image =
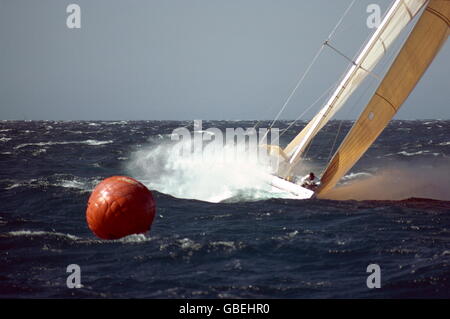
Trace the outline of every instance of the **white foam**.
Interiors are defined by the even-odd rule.
[[[91,178],[75,177],[67,179],[67,178],[56,174],[44,179],[32,179],[24,181],[13,181],[13,184],[3,189],[10,190],[19,187],[40,187],[51,186],[62,187],[67,188],[78,189],[84,192],[92,191],[95,186],[101,181],[97,178]]]
[[[100,145],[110,144],[114,142],[112,140],[104,141],[91,140],[87,140],[79,143],[84,144],[95,146]]]
[[[33,156],[37,156],[39,155],[47,152],[47,149],[45,148],[41,148],[43,149],[40,149],[32,153]]]
[[[51,184],[54,186],[58,186],[66,188],[78,189],[86,192],[88,191],[92,191],[96,185],[100,182],[100,179],[95,177],[91,178],[77,177],[73,177],[75,178],[65,179],[61,179],[56,182],[57,183]]]
[[[14,149],[19,149],[30,146],[46,146],[57,145],[78,144],[83,144],[92,146],[96,146],[101,145],[113,143],[113,141],[111,140],[104,141],[90,140],[87,140],[83,141],[70,141],[52,142],[48,142],[28,143],[20,144],[14,147]]]
[[[203,152],[191,153],[180,155],[180,143],[174,144],[163,143],[131,154],[127,168],[132,176],[136,177],[150,188],[179,198],[196,199],[211,202],[219,202],[234,197],[238,197],[242,200],[256,200],[277,197],[290,197],[285,193],[272,193],[270,185],[264,182],[263,174],[270,172],[270,165],[258,162],[257,157],[247,153],[248,157],[238,156],[224,160],[228,148],[206,147]]]
[[[180,246],[183,250],[197,250],[201,249],[202,245],[188,238],[184,238],[177,241]]]
[[[20,237],[24,236],[24,237],[45,236],[52,236],[63,237],[72,240],[76,240],[80,239],[79,237],[69,234],[61,233],[57,232],[39,231],[24,230],[20,230],[18,231],[13,231],[6,233],[7,235]]]
[[[410,153],[404,151],[400,152],[399,152],[396,154],[407,156],[423,155],[422,154],[437,156],[442,155],[439,153],[432,153],[428,150],[423,150],[425,151],[421,151]]]
[[[345,181],[353,180],[355,179],[369,177],[373,176],[372,174],[365,172],[360,172],[356,173],[351,173],[347,175],[346,175],[340,180]]]
[[[32,184],[32,183],[38,181],[35,179],[31,179],[31,180],[23,182],[19,182],[15,181],[12,185],[9,186],[4,188],[6,190],[10,190],[15,188],[20,187],[27,185]]]
[[[147,242],[153,240],[149,237],[145,236],[145,234],[133,234],[128,236],[127,236],[116,241],[118,241],[124,243],[138,243]]]
[[[153,239],[142,234],[133,234],[119,239],[113,240],[91,239],[92,238],[87,239],[83,238],[73,235],[65,233],[58,232],[44,231],[22,230],[17,231],[12,231],[5,234],[5,235],[15,237],[41,237],[50,236],[68,239],[74,241],[81,244],[101,244],[120,243],[124,244],[137,243],[141,243],[148,242]]]
[[[245,246],[242,242],[226,241],[218,241],[214,242],[210,242],[208,246],[214,249],[219,249],[229,251],[233,251],[244,248]]]
[[[13,139],[11,138],[2,137],[1,139],[0,137],[0,142],[7,142]]]
[[[421,151],[410,153],[409,153],[405,151],[400,151],[402,152],[398,152],[397,154],[407,156],[412,156],[419,155],[429,152],[427,151]]]
[[[64,180],[66,181],[61,181],[61,183],[57,186],[61,186],[67,188],[72,188],[84,190],[88,190],[91,188],[87,187],[87,186],[85,182],[83,182],[75,180]]]
[[[127,121],[115,121],[113,122],[104,122],[101,124],[108,125],[122,125],[127,124]]]

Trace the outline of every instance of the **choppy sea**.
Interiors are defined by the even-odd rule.
[[[450,121],[430,120],[426,121],[393,121],[359,162],[341,181],[340,189],[326,199],[296,200],[271,192],[252,179],[252,167],[246,167],[245,160],[217,167],[212,158],[184,158],[177,155],[170,137],[174,128],[183,127],[192,130],[193,122],[159,121],[127,121],[107,122],[85,121],[0,121],[0,298],[338,298],[450,298]],[[88,229],[85,218],[86,205],[91,191],[102,179],[114,175],[127,175],[140,180],[152,190],[156,201],[157,213],[150,232],[144,235],[135,235],[112,241],[100,240]],[[304,173],[314,170],[318,176],[352,123],[348,121],[331,121],[309,148],[304,165]],[[204,128],[253,127],[256,121],[203,121]],[[69,289],[66,284],[69,264],[78,264],[81,270],[81,288]],[[366,267],[371,264],[379,264],[381,288],[369,289],[366,282],[369,274]],[[285,145],[306,123],[296,123],[281,136],[280,144]],[[281,131],[289,125],[287,121],[277,123]],[[259,123],[266,128],[270,123]]]

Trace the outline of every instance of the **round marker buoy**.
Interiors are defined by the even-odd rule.
[[[104,180],[97,185],[89,198],[86,213],[86,218],[88,226],[94,234],[103,239],[118,239],[133,234],[138,234],[147,232],[150,228],[155,216],[155,203],[151,192],[143,184],[132,178],[123,176],[114,176]]]

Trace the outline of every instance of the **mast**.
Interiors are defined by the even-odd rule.
[[[321,179],[321,185],[317,192],[318,196],[335,186],[339,179],[347,173],[366,151],[384,129],[414,88],[449,36],[450,0],[431,0],[381,83],[366,107],[334,155],[327,167]]]
[[[289,159],[286,171],[281,174],[287,176],[301,158],[311,141],[323,127],[341,107],[372,70],[386,51],[402,30],[414,17],[428,0],[396,0],[385,16],[383,20],[361,52],[355,60],[343,79],[325,105],[300,133],[290,142],[284,150],[284,153],[288,155]]]

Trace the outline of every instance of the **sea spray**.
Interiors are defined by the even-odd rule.
[[[263,182],[262,175],[270,173],[270,167],[256,160],[253,153],[245,156],[227,157],[227,153],[232,146],[225,146],[221,148],[205,146],[202,153],[187,153],[180,157],[180,143],[167,143],[163,143],[146,147],[132,154],[127,167],[130,173],[152,189],[180,198],[187,198],[213,202],[219,202],[237,196],[249,195],[249,199],[262,199],[272,197],[270,185]]]
[[[379,168],[373,175],[365,173],[350,174],[342,179],[342,185],[335,188],[324,194],[322,198],[326,199],[341,200],[401,200],[416,197],[441,200],[450,200],[450,181],[448,177],[450,174],[450,163],[448,159],[437,161],[432,165],[428,162],[423,160],[409,161],[408,163],[398,162],[392,162],[384,167]]]
[[[218,202],[235,198],[242,200],[256,200],[274,197],[291,197],[287,194],[274,194],[271,186],[264,182],[266,176],[277,169],[278,157],[270,156],[265,145],[268,135],[266,130],[258,131],[263,138],[259,140],[255,129],[227,129],[224,137],[221,130],[214,128],[203,130],[199,121],[195,121],[193,134],[186,128],[175,129],[171,136],[171,140],[159,140],[133,153],[130,158],[127,168],[131,175],[142,181],[149,187],[158,191],[180,198],[195,199],[212,202]],[[270,136],[273,141],[273,132],[271,132]],[[278,140],[277,134],[274,139]]]

